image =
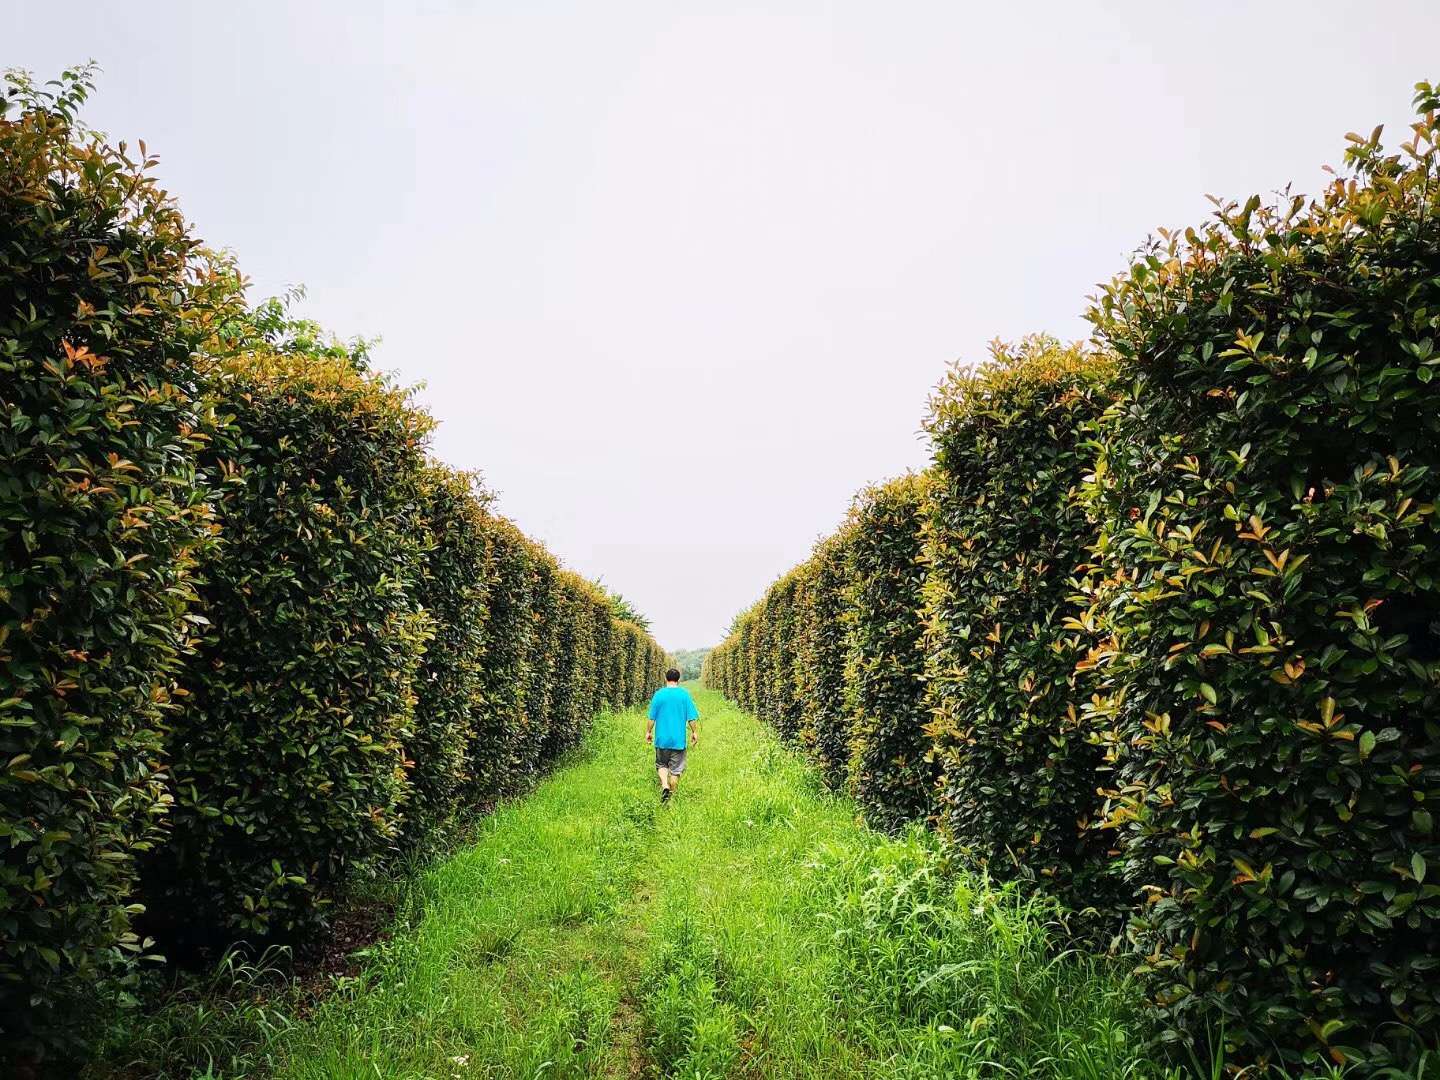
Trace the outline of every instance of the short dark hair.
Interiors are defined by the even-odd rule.
[[[680,681],[681,675],[678,669],[670,668],[666,673],[666,678],[667,682],[676,682]]]

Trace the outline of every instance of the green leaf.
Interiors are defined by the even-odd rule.
[[[1412,854],[1410,865],[1414,877],[1417,882],[1422,883],[1425,879],[1427,868],[1426,858],[1418,851]]]

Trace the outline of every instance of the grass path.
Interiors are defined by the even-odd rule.
[[[857,823],[854,805],[824,793],[811,771],[750,718],[713,693],[697,690],[703,731],[675,803],[661,807],[639,712],[602,717],[582,752],[524,799],[492,815],[474,845],[428,872],[417,890],[408,928],[373,951],[366,974],[344,986],[276,1048],[284,1077],[335,1078],[775,1077],[1154,1076],[1134,1040],[1130,994],[1111,973],[1049,948],[1045,911],[1015,894],[937,872],[937,858],[922,839],[884,840]]]

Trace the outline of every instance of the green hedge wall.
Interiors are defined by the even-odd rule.
[[[1040,336],[1011,347],[996,346],[990,363],[977,369],[955,369],[934,395],[927,426],[935,451],[927,553],[927,673],[935,751],[941,765],[941,827],[956,847],[999,877],[1041,879],[1073,906],[1113,908],[1119,898],[1106,853],[1111,841],[1091,825],[1100,818],[1097,773],[1103,758],[1082,712],[1090,687],[1076,681],[1089,639],[1076,629],[1072,602],[1095,532],[1077,494],[1094,461],[1093,426],[1116,394],[1110,358]]]
[[[430,644],[422,659],[415,688],[414,719],[404,745],[411,789],[404,807],[404,843],[415,843],[450,818],[463,801],[467,779],[466,756],[483,687],[484,650],[490,580],[489,552],[486,540],[488,496],[476,478],[432,463],[422,472],[420,510],[430,545],[414,595],[432,619]]]
[[[844,789],[848,775],[852,732],[850,715],[846,707],[845,675],[848,663],[849,643],[844,615],[852,576],[852,564],[849,550],[855,530],[845,527],[819,544],[805,565],[796,644],[797,702],[802,718],[798,740],[818,767],[829,788]]]
[[[955,853],[1117,917],[1162,1039],[1207,1054],[1222,1037],[1229,1064],[1272,1066],[1289,1076],[1331,1065],[1413,1067],[1422,1049],[1440,1047],[1440,845],[1434,819],[1440,789],[1440,611],[1440,413],[1433,388],[1440,334],[1440,93],[1421,83],[1413,139],[1388,155],[1374,137],[1351,136],[1346,172],[1318,197],[1222,205],[1209,226],[1160,235],[1096,302],[1096,353],[1037,338],[1000,352],[989,368],[955,371],[937,391],[928,425],[936,457],[929,491],[883,488],[861,497],[839,559],[820,550],[796,571],[793,613],[774,590],[741,615],[706,663],[706,681],[783,728],[792,722],[764,696],[765,674],[793,646],[802,747],[834,778],[839,745],[850,747],[850,785],[871,819],[888,828],[928,813],[929,756],[941,765],[939,820]],[[831,710],[842,685],[850,714],[838,725]],[[925,637],[914,637],[923,578]],[[921,502],[923,552],[909,522]]]
[[[225,361],[215,381],[231,420],[206,457],[236,481],[221,488],[218,509],[222,540],[204,564],[199,610],[209,629],[186,675],[187,702],[174,717],[166,742],[175,799],[167,842],[145,861],[147,923],[161,940],[183,946],[193,938],[220,945],[248,936],[305,929],[353,862],[378,855],[394,842],[408,789],[404,750],[413,730],[416,677],[432,625],[416,598],[427,540],[418,508],[430,420],[410,407],[407,396],[359,370],[349,359],[256,351]]]
[[[872,824],[891,831],[935,813],[937,775],[926,731],[928,714],[925,696],[922,605],[925,576],[922,527],[925,522],[928,476],[909,475],[863,492],[852,511],[853,535],[848,551],[852,572],[848,597],[851,620],[846,683],[852,747],[850,768],[854,795]]]
[[[550,718],[541,757],[548,762],[579,744],[591,716],[595,715],[593,686],[594,626],[591,614],[592,594],[583,578],[562,569],[556,579],[559,609],[557,615],[554,668],[550,692]]]
[[[612,617],[610,602],[603,596],[597,596],[591,605],[592,632],[596,661],[596,666],[593,672],[593,699],[592,713],[602,712],[612,707],[614,700],[607,659],[613,651],[618,625]]]
[[[520,775],[526,764],[521,743],[526,733],[525,700],[532,637],[534,633],[533,547],[516,526],[504,519],[494,519],[486,533],[491,573],[489,616],[486,626],[480,700],[476,714],[473,737],[467,749],[468,775],[467,802],[489,806],[523,786]]]
[[[449,821],[525,789],[545,762],[578,741],[596,708],[634,705],[662,678],[664,653],[641,629],[617,621],[608,598],[490,511],[482,488],[428,459],[429,418],[367,365],[365,344],[339,345],[274,302],[247,309],[234,267],[203,254],[148,168],[72,123],[90,85],[83,70],[45,91],[14,75],[0,99],[0,430],[0,599],[0,664],[8,684],[0,699],[0,839],[0,1071],[73,1052],[134,981],[143,927],[172,960],[199,946],[282,939],[315,930],[357,866],[393,859]]]
[[[782,736],[799,744],[818,764],[828,785],[854,793],[872,822],[890,830],[933,813],[936,775],[926,734],[921,604],[924,576],[920,558],[927,480],[913,475],[864,493],[840,531],[818,544],[811,559],[780,579],[759,602],[736,618],[728,639],[710,652],[701,678],[775,726]]]
[[[556,592],[558,565],[542,548],[531,545],[530,615],[532,626],[525,666],[523,725],[517,741],[518,765],[512,776],[518,791],[529,787],[529,778],[537,774],[542,765],[551,719],[551,698],[559,630],[559,598]]]
[[[1376,137],[1351,139],[1348,172],[1316,198],[1222,205],[1208,226],[1155,240],[1100,297],[1091,317],[1118,359],[1128,394],[1112,411],[1089,497],[1101,523],[1089,616],[1097,632],[1105,690],[1092,711],[1113,763],[1106,820],[1128,879],[1148,900],[1131,924],[1142,973],[1170,1030],[1192,1036],[1221,1019],[1228,1039],[1247,1054],[1275,1053],[1290,1068],[1327,1059],[1381,1065],[1404,1055],[1413,1031],[1434,1039],[1440,1027],[1440,711],[1440,414],[1432,381],[1440,361],[1440,177],[1436,157],[1439,97],[1422,87],[1422,119],[1402,153],[1385,154]]]
[[[186,327],[212,302],[181,215],[148,176],[149,165],[76,130],[70,121],[89,84],[86,73],[69,73],[54,96],[13,77],[0,97],[0,516],[0,813],[0,1042],[24,1053],[72,991],[121,967],[124,954],[140,946],[129,927],[137,858],[159,841],[170,797],[161,750],[164,726],[175,707],[178,674],[196,624],[189,620],[197,565],[212,543],[207,484],[196,472],[208,407],[197,389],[199,374]]]
[[[754,710],[754,699],[751,691],[752,687],[751,638],[753,630],[752,619],[747,616],[742,616],[734,646],[735,668],[732,691],[734,697],[747,709]]]
[[[797,740],[803,723],[796,682],[797,632],[796,594],[800,576],[793,572],[781,579],[767,595],[764,616],[767,622],[774,630],[769,639],[765,661],[767,669],[766,684],[768,692],[768,720],[784,738],[790,741]]]
[[[648,659],[646,649],[644,632],[631,624],[626,624],[626,632],[628,637],[626,681],[628,701],[637,701],[646,693]]]

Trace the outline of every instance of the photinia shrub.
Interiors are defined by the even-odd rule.
[[[542,760],[551,760],[578,745],[592,718],[598,710],[595,706],[594,632],[593,605],[599,594],[584,578],[562,569],[556,576],[557,601],[554,672],[550,698],[550,720],[542,753]]]
[[[1143,977],[1171,1037],[1194,1038],[1221,1027],[1235,1059],[1268,1059],[1294,1070],[1322,1061],[1379,1064],[1402,1060],[1440,1027],[1440,629],[1440,415],[1432,385],[1440,360],[1440,185],[1436,155],[1440,94],[1422,84],[1419,122],[1399,153],[1387,154],[1375,135],[1351,137],[1348,170],[1318,197],[1222,204],[1206,227],[1159,235],[1101,295],[1090,317],[1117,357],[1127,392],[1111,411],[1089,498],[1102,527],[1086,613],[1105,690],[1092,709],[1113,769],[1104,826],[1121,852],[1126,877],[1146,898],[1130,929]]]
[[[84,130],[75,118],[91,86],[89,69],[79,69],[45,89],[12,72],[0,92],[0,587],[0,1033],[0,1057],[34,1055],[69,1038],[56,1024],[68,1001],[110,975],[124,973],[143,945],[131,929],[137,860],[156,844],[169,802],[162,749],[163,729],[179,698],[177,676],[193,635],[196,566],[212,544],[212,514],[196,458],[214,425],[193,355],[191,326],[231,299],[228,283],[209,271],[178,210],[150,176],[154,160]]]
[[[845,613],[850,587],[850,545],[853,541],[853,529],[845,528],[818,544],[810,560],[804,565],[797,593],[797,623],[795,652],[797,699],[800,704],[799,741],[829,787],[838,790],[844,788],[848,774],[852,733],[846,703],[845,676],[849,646]]]
[[[216,495],[223,540],[204,562],[200,609],[210,627],[185,676],[189,697],[166,734],[175,798],[169,842],[146,860],[144,886],[149,924],[178,949],[270,935],[289,936],[310,928],[354,864],[392,851],[409,790],[405,751],[412,729],[416,677],[431,625],[416,599],[427,543],[420,514],[425,444],[433,422],[411,406],[409,395],[357,366],[351,358],[259,349],[222,360],[212,378],[231,415],[229,425],[207,453],[216,474],[228,478]]]
[[[927,537],[927,667],[933,738],[942,773],[940,824],[952,845],[999,877],[1041,881],[1076,908],[1114,907],[1119,899],[1106,855],[1110,839],[1090,827],[1099,816],[1101,753],[1082,714],[1086,688],[1075,677],[1089,638],[1073,625],[1072,599],[1096,532],[1076,494],[1095,462],[1091,428],[1114,396],[1112,362],[1102,355],[1039,336],[1012,346],[996,345],[988,365],[954,368],[934,394],[927,424],[935,455]]]
[[[524,784],[519,778],[526,758],[521,744],[529,727],[525,713],[525,697],[535,620],[532,612],[535,577],[533,570],[534,548],[517,527],[504,518],[492,517],[487,524],[490,576],[488,584],[489,611],[484,633],[485,664],[481,673],[480,699],[467,753],[467,804],[487,807]]]
[[[937,773],[926,732],[928,713],[925,690],[922,608],[924,579],[923,533],[930,478],[924,475],[908,475],[861,493],[851,512],[852,541],[848,550],[851,572],[848,599],[849,641],[846,686],[852,741],[850,769],[854,794],[872,825],[892,831],[912,821],[926,821],[934,812]]]
[[[594,652],[590,677],[593,684],[593,713],[603,712],[615,706],[608,674],[608,660],[618,633],[609,599],[597,588],[597,594],[591,603],[592,637]]]
[[[768,721],[785,740],[794,742],[798,737],[801,725],[801,704],[797,697],[795,664],[797,655],[796,618],[795,606],[798,577],[793,571],[780,579],[765,596],[763,615],[771,629],[765,660],[767,671],[766,681]]]
[[[532,544],[531,561],[530,611],[532,627],[529,637],[529,650],[525,665],[524,722],[517,744],[519,759],[515,791],[526,789],[539,771],[550,734],[551,708],[559,635],[560,602],[557,579],[560,569],[553,557],[538,545]]]
[[[475,476],[432,463],[420,473],[420,510],[428,546],[413,594],[430,619],[432,636],[420,666],[416,682],[415,717],[404,745],[411,791],[404,807],[405,842],[414,842],[452,817],[461,803],[467,783],[467,754],[481,697],[484,666],[485,629],[488,616],[489,558],[486,509],[491,499]]]

